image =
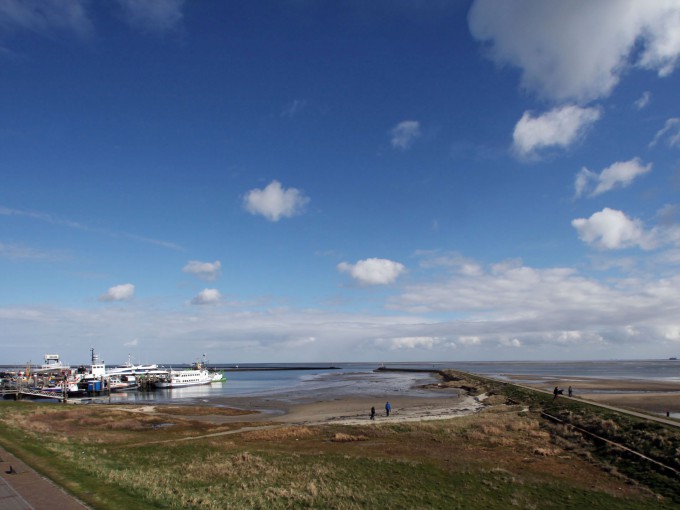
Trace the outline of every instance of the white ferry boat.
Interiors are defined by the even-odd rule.
[[[62,363],[58,354],[44,354],[44,363],[38,368],[33,369],[33,374],[54,374],[71,371],[70,370],[71,367],[67,364]]]
[[[190,368],[179,370],[170,369],[167,373],[167,376],[161,378],[154,382],[155,388],[172,388],[208,384],[213,382],[214,374],[208,371],[205,361],[198,361],[192,364]]]
[[[162,378],[166,378],[169,372],[166,368],[161,368],[156,364],[133,364],[130,354],[128,357],[128,361],[122,365],[112,368],[108,368],[106,374],[110,377],[118,378],[123,382],[128,382],[130,386],[134,386],[138,382],[138,378],[143,377]]]

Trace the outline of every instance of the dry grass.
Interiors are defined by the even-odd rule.
[[[0,414],[5,425],[28,435],[29,445],[39,441],[47,464],[59,459],[62,473],[78,471],[80,480],[95,493],[105,489],[136,500],[139,508],[221,509],[226,508],[383,508],[396,501],[409,501],[408,508],[471,508],[464,503],[473,503],[472,508],[501,508],[497,505],[541,508],[543,489],[557,483],[579,491],[626,494],[637,499],[641,492],[625,485],[622,493],[620,481],[576,457],[567,461],[534,416],[513,412],[481,414],[440,421],[391,424],[383,427],[365,426],[283,426],[185,442],[172,440],[188,436],[199,436],[213,430],[230,430],[184,419],[197,414],[178,415],[133,413],[109,407],[71,408],[56,407],[46,413],[39,406],[34,409],[22,408]],[[94,508],[129,508],[112,500]],[[172,427],[153,428],[159,423],[175,423]],[[162,439],[163,445],[149,444]]]
[[[308,427],[300,426],[290,426],[271,429],[266,429],[247,432],[243,434],[243,438],[248,441],[279,441],[287,439],[296,439],[307,438],[313,435],[312,431]]]
[[[485,404],[492,406],[497,406],[505,404],[507,401],[507,397],[506,397],[502,395],[494,394],[490,394],[484,401]]]
[[[256,414],[258,413],[255,411],[213,406],[155,406],[154,413],[175,416],[242,416]]]
[[[330,441],[344,443],[358,441],[364,441],[368,440],[368,437],[364,435],[355,435],[339,432],[334,434]]]
[[[537,447],[538,448],[534,448],[533,453],[540,456],[549,457],[558,455],[562,453],[562,450],[561,450],[557,448],[553,448]]]

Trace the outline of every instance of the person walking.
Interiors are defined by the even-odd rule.
[[[370,419],[373,420],[375,419],[375,415],[376,413],[375,408],[373,405],[371,408],[370,415]]]
[[[388,402],[386,402],[385,408],[386,412],[386,416],[389,417],[391,410],[391,405],[388,400]]]
[[[572,397],[572,395],[573,391],[571,386],[569,386],[568,389],[568,396],[571,397]]]

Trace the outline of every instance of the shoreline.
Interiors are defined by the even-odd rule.
[[[331,399],[322,398],[304,402],[287,402],[283,400],[267,398],[261,399],[237,398],[214,401],[213,405],[234,407],[240,409],[256,410],[258,414],[248,416],[248,421],[264,421],[292,425],[310,425],[339,424],[350,425],[371,423],[369,415],[372,406],[376,407],[376,416],[372,423],[387,423],[414,421],[421,421],[452,418],[477,413],[484,405],[479,399],[466,395],[450,392],[445,395],[436,394],[430,397],[402,395],[394,398],[384,400],[373,397],[342,396]],[[218,421],[244,421],[242,417],[224,417]],[[385,405],[388,400],[392,407],[389,418],[385,414]]]

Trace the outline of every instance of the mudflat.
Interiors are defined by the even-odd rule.
[[[568,386],[572,387],[574,397],[619,407],[634,409],[656,414],[664,415],[668,412],[674,414],[680,413],[680,382],[647,380],[623,379],[605,379],[585,377],[567,377],[557,378],[545,376],[521,375],[507,375],[506,377],[516,382],[550,391],[556,386],[563,390],[566,396]]]

